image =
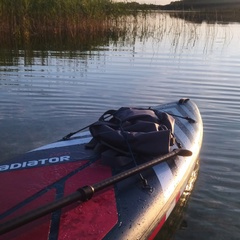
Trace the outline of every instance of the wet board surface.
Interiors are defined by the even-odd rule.
[[[77,202],[66,207],[0,236],[0,239],[47,239],[51,240],[62,239],[153,239],[168,217],[183,192],[195,165],[202,143],[203,126],[199,111],[195,103],[190,100],[183,103],[175,102],[161,105],[153,108],[176,115],[190,117],[197,122],[191,123],[179,117],[175,117],[175,124],[174,135],[183,147],[193,152],[192,157],[175,157],[141,172],[151,188],[144,188],[138,174],[105,189],[93,196],[91,200],[83,203]],[[22,214],[74,192],[80,187],[93,184],[115,175],[117,171],[109,166],[102,164],[100,156],[93,151],[85,148],[85,144],[91,140],[90,132],[84,132],[73,136],[70,140],[52,143],[29,152],[0,165],[0,185],[1,193],[0,223],[16,218]],[[171,149],[178,148],[174,145]]]

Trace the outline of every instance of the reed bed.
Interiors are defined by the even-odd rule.
[[[123,9],[119,9],[118,4],[112,2],[112,0],[19,0],[15,1],[11,0],[0,0],[0,38],[5,38],[8,42],[9,38],[22,39],[26,41],[33,36],[37,36],[42,37],[47,36],[64,37],[62,36],[77,37],[81,35],[90,36],[102,34],[108,31],[111,27],[112,19],[118,16]]]

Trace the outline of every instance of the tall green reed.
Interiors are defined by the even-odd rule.
[[[115,14],[120,12],[116,3],[113,3],[112,0],[0,0],[0,28],[1,36],[8,36],[16,38],[23,38],[26,40],[31,36],[37,35],[41,36],[46,34],[65,35],[76,36],[86,34],[86,35],[97,34],[98,32],[107,31],[109,28],[110,21]]]

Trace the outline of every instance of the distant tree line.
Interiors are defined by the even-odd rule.
[[[123,0],[124,1],[116,3],[116,7],[117,5],[119,10],[120,8],[122,13],[125,10],[135,11],[154,10],[185,10],[204,9],[234,9],[239,8],[240,10],[240,0],[188,0],[172,1],[170,4],[166,5],[146,4],[142,4],[135,2],[127,2]]]
[[[221,8],[220,9],[228,8],[226,9],[232,8],[236,8],[236,7],[240,8],[240,0],[183,0],[179,1],[174,1],[172,2],[168,5],[163,6],[163,9],[169,10],[172,9],[170,10],[176,9],[174,10],[185,9],[185,10],[192,9],[207,9],[212,8],[217,9]]]

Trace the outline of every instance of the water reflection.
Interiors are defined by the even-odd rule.
[[[195,167],[187,184],[186,188],[171,214],[167,220],[164,224],[161,230],[157,235],[154,240],[161,240],[166,239],[170,240],[175,238],[175,234],[179,229],[183,230],[187,228],[188,224],[185,218],[185,215],[188,202],[189,199],[193,190],[194,186],[198,176],[200,165],[199,158],[196,163]]]
[[[239,10],[234,8],[228,9],[223,7],[222,9],[214,9],[206,10],[206,9],[191,11],[178,11],[172,12],[171,11],[170,16],[177,18],[180,18],[190,22],[197,23],[202,23],[204,22],[212,24],[218,23],[221,24],[225,24],[236,23],[240,22],[240,17]]]
[[[61,58],[70,58],[79,57],[78,51],[84,52],[79,56],[87,60],[86,54],[87,56],[95,48],[104,45],[108,45],[111,34],[108,36],[98,36],[97,38],[89,39],[75,39],[69,38],[57,39],[53,38],[49,39],[39,39],[36,41],[33,39],[29,40],[28,44],[20,45],[16,46],[16,48],[11,45],[0,45],[0,66],[24,65],[34,65],[34,59],[40,59],[43,65],[47,64],[47,59],[52,57]]]
[[[190,51],[196,46],[201,53],[207,54],[213,51],[217,48],[221,51],[230,43],[233,33],[232,25],[220,26],[216,24],[211,24],[191,22],[186,22],[185,18],[189,13],[177,12],[179,13],[164,13],[154,12],[150,14],[140,13],[134,16],[127,16],[121,17],[111,25],[115,30],[110,30],[106,33],[91,37],[73,38],[70,36],[62,36],[62,38],[49,37],[37,38],[32,37],[22,44],[16,43],[12,45],[12,41],[6,42],[0,46],[0,66],[35,65],[35,63],[44,65],[48,64],[50,58],[69,58],[67,59],[79,58],[87,61],[90,55],[95,55],[99,52],[106,51],[114,47],[114,51],[126,49],[127,51],[132,50],[132,55],[136,54],[135,49],[137,44],[143,44],[151,42],[151,47],[156,53],[161,45],[165,45],[170,52],[178,54],[186,50]],[[192,12],[190,16],[196,16]]]
[[[189,97],[196,101],[202,114],[204,125],[204,135],[203,148],[201,152],[201,169],[193,192],[188,210],[188,228],[184,231],[178,232],[179,239],[203,239],[208,237],[210,230],[213,235],[212,239],[229,239],[230,234],[234,240],[239,238],[239,222],[238,207],[239,191],[238,187],[239,164],[238,157],[240,125],[240,82],[240,50],[239,46],[240,32],[240,24],[220,24],[196,23],[173,17],[166,13],[154,13],[119,19],[118,23],[119,31],[92,42],[89,40],[89,47],[67,38],[63,40],[52,39],[41,44],[17,45],[13,47],[6,45],[0,45],[0,119],[1,133],[0,150],[1,162],[16,155],[56,140],[67,134],[83,127],[94,121],[105,111],[123,106],[141,106],[148,107],[164,102],[175,101],[182,97]],[[172,232],[169,226],[169,235],[174,234],[175,228]],[[213,207],[215,202],[219,203],[217,208]],[[218,206],[228,206],[223,209]]]

